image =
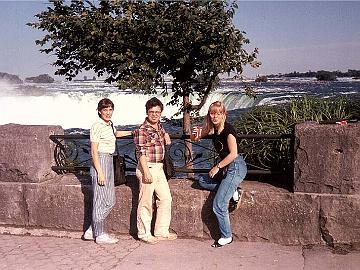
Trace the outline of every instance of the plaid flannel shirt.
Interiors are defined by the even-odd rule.
[[[164,153],[165,149],[164,142],[164,137],[165,131],[160,122],[157,130],[152,127],[146,119],[139,129],[135,131],[134,137],[134,141],[136,149],[136,154],[138,161],[142,155],[146,156],[148,162],[162,162],[164,158]]]

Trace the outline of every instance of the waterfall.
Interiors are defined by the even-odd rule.
[[[100,82],[96,81],[94,82],[56,82],[52,84],[28,84],[18,85],[0,84],[0,124],[14,123],[32,125],[61,125],[64,129],[75,128],[81,128],[88,129],[97,118],[96,108],[99,100],[106,97],[111,99],[115,105],[115,109],[113,115],[113,122],[117,125],[134,125],[142,123],[145,117],[145,104],[147,100],[153,96],[157,96],[164,104],[163,116],[169,118],[173,116],[180,108],[176,106],[165,105],[171,100],[170,96],[163,97],[160,92],[156,95],[145,95],[141,93],[135,93],[130,90],[120,90],[113,86]],[[223,101],[228,109],[230,110],[252,106],[254,102],[252,98],[245,96],[242,92],[219,89],[211,94],[200,112],[200,115],[205,115],[210,104],[217,100]],[[194,103],[197,103],[194,97]]]

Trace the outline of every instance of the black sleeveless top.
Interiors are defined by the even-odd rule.
[[[215,128],[215,132],[212,136],[212,140],[214,147],[221,159],[224,159],[230,152],[227,142],[228,135],[231,134],[235,137],[237,143],[238,153],[239,155],[240,151],[238,143],[238,139],[234,127],[230,124],[226,122],[225,123],[224,128],[222,132],[219,134],[217,134],[217,130]]]

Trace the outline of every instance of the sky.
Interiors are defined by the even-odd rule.
[[[250,51],[255,47],[259,49],[259,59],[262,63],[261,67],[256,69],[245,67],[244,75],[249,78],[258,75],[285,73],[296,71],[300,72],[324,70],[336,70],[345,71],[349,69],[360,69],[360,1],[238,1],[238,8],[234,17],[234,24],[241,30],[246,32],[246,37],[250,39],[250,44],[245,48]],[[53,76],[56,69],[50,65],[56,58],[39,52],[40,47],[35,44],[35,40],[40,38],[45,34],[39,30],[26,26],[26,22],[35,22],[34,15],[46,9],[47,1],[8,1],[0,0],[0,72],[5,72],[17,75],[23,79],[27,77],[47,73]],[[59,80],[65,77],[54,77]]]

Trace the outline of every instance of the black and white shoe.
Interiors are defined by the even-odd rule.
[[[211,246],[215,248],[220,248],[233,242],[233,238],[231,237],[229,238],[221,238],[217,241],[214,242]]]
[[[240,205],[240,203],[242,195],[242,191],[239,187],[238,186],[234,193],[232,197],[229,202],[229,206],[228,208],[230,213],[236,210]]]
[[[82,237],[82,240],[89,241],[94,241],[95,239],[92,228],[90,225],[89,227],[85,232]]]

